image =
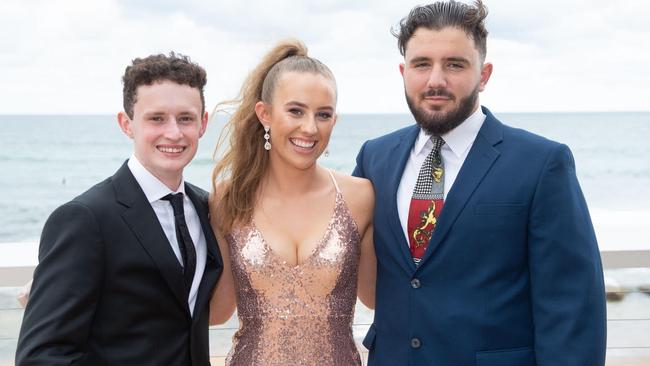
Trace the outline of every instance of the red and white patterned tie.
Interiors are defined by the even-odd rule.
[[[429,242],[431,238],[444,203],[444,166],[440,152],[445,140],[438,136],[430,136],[433,143],[433,148],[426,158],[420,170],[411,201],[409,211],[407,229],[411,254],[416,266],[419,264],[427,248]]]

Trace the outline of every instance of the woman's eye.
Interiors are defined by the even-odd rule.
[[[301,116],[303,115],[303,111],[301,109],[295,108],[291,108],[293,109],[289,109],[289,113],[290,113],[296,116]]]
[[[324,120],[328,120],[332,118],[332,114],[328,112],[320,112],[316,115],[318,119]]]

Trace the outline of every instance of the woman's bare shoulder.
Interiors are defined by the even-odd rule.
[[[372,209],[374,206],[374,190],[372,184],[368,179],[352,176],[338,172],[333,172],[335,178],[345,198],[348,205],[357,207],[361,209]]]
[[[214,185],[213,189],[210,193],[211,197],[219,199],[219,198],[223,197],[224,194],[230,181],[222,180],[221,181],[217,181]]]
[[[209,194],[209,205],[211,210],[212,210],[216,209],[216,205],[223,197],[228,184],[228,181],[218,181],[214,186],[212,191]]]

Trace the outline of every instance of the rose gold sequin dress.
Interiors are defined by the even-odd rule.
[[[292,266],[276,256],[254,223],[235,230],[227,239],[231,253],[232,268],[236,286],[238,315],[240,327],[233,338],[233,346],[226,359],[226,365],[234,366],[269,365],[328,365],[337,366],[362,365],[352,335],[352,325],[357,286],[357,273],[360,250],[360,237],[358,230],[335,180],[336,192],[335,209],[323,237],[309,257],[302,263]]]

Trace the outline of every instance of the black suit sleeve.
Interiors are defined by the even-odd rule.
[[[39,264],[35,270],[32,291],[26,308],[20,333],[16,355],[16,366],[37,365],[70,365],[83,359],[93,317],[101,292],[101,286],[103,279],[103,249],[99,226],[92,211],[82,204],[73,201],[56,209],[46,222],[41,238],[39,253]]]

